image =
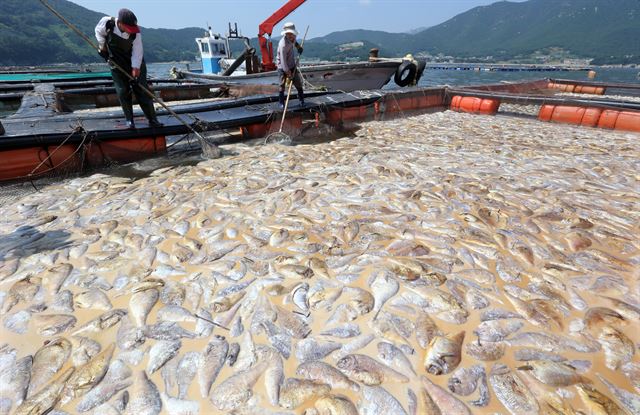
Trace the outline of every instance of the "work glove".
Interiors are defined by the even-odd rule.
[[[302,54],[304,49],[303,48],[301,45],[296,42],[295,45],[296,48],[298,52],[298,54]]]
[[[108,61],[110,56],[108,50],[105,48],[103,47],[98,50],[99,55],[106,61]]]

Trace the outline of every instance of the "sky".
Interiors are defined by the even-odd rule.
[[[474,7],[492,4],[498,0],[309,0],[284,21],[294,21],[301,32],[309,25],[309,38],[322,36],[332,32],[350,29],[362,29],[381,30],[391,32],[405,32],[418,28],[424,28],[436,25]],[[226,34],[228,22],[237,22],[239,28],[245,36],[256,37],[259,24],[284,4],[285,0],[71,0],[83,7],[110,15],[116,15],[118,10],[123,7],[129,8],[137,15],[140,26],[158,28],[206,27],[207,23],[213,27],[214,32]],[[273,32],[280,31],[283,21]]]

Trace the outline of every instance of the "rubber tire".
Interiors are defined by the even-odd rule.
[[[424,60],[418,62],[416,78],[416,84],[419,82],[426,68],[426,60]]]
[[[416,77],[417,69],[416,65],[412,62],[408,61],[404,61],[398,68],[395,74],[394,78],[394,82],[400,87],[405,87],[411,84]],[[408,71],[408,74],[405,73]]]

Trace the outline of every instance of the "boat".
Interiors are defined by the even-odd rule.
[[[449,109],[456,111],[489,115],[497,114],[501,103],[536,105],[540,107],[537,118],[542,121],[574,124],[578,126],[640,132],[640,103],[602,96],[592,83],[555,79],[543,79],[535,81],[461,87],[422,87],[345,92],[323,91],[309,93],[305,107],[294,104],[288,109],[286,127],[292,134],[301,130],[303,125],[318,126],[324,123],[339,128],[354,122],[389,119],[427,111],[443,111]],[[190,129],[162,110],[157,113],[164,126],[160,128],[150,128],[140,112],[136,113],[137,129],[126,129],[119,108],[99,113],[59,113],[55,111],[53,88],[42,83],[34,93],[23,97],[23,110],[14,116],[0,120],[0,159],[7,162],[0,163],[0,181],[28,180],[43,175],[98,166],[114,161],[127,162],[165,153],[167,136],[188,134]],[[192,122],[191,127],[203,132],[235,131],[243,139],[260,138],[277,129],[283,112],[279,109],[277,93],[268,93],[237,98],[174,105],[173,110],[179,114],[188,114]],[[598,84],[597,88],[640,90],[640,85]],[[566,96],[556,85],[572,85],[574,91],[581,90],[581,96]]]
[[[237,23],[233,30],[230,23],[227,37],[214,33],[210,26],[204,36],[195,39],[202,64],[202,70],[198,71],[172,69],[172,76],[181,79],[196,79],[220,82],[279,85],[280,78],[273,60],[274,49],[270,39],[274,26],[305,2],[305,0],[290,0],[260,25],[258,38],[260,45],[262,61],[258,61],[255,48],[250,45],[249,39],[238,34]],[[312,64],[300,65],[299,69],[307,85],[306,89],[318,89],[344,91],[379,89],[388,84],[393,76],[397,85],[402,87],[417,84],[424,70],[426,62],[419,63],[409,55],[402,59],[388,59],[382,60],[377,57],[377,50],[372,50],[372,58],[369,62]],[[244,53],[233,59],[230,40],[241,40],[245,45]]]

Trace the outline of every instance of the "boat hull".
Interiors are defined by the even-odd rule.
[[[396,71],[400,64],[395,62],[361,62],[348,64],[333,64],[304,66],[299,68],[307,81],[313,88],[348,92],[358,90],[379,89],[387,84]],[[248,84],[279,85],[279,75],[276,71],[245,75],[229,76],[206,74],[177,70],[178,76],[188,79],[199,79],[218,82]]]

